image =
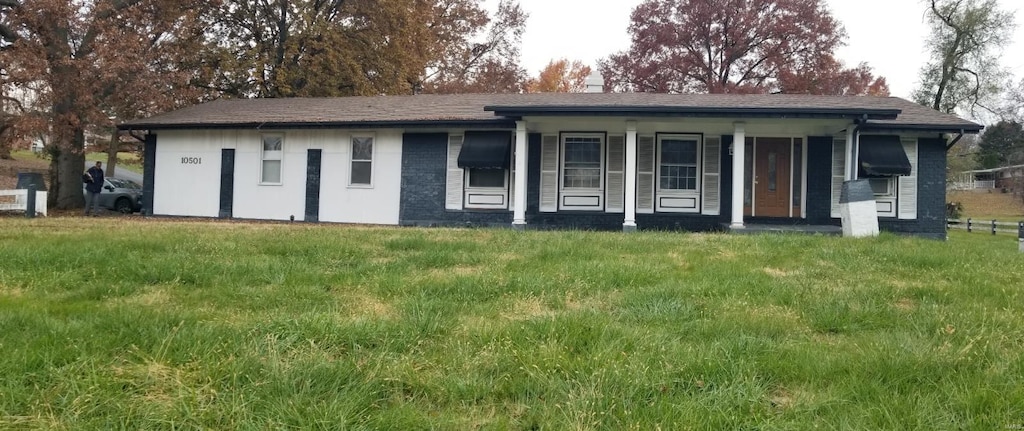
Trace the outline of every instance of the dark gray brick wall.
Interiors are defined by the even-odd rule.
[[[142,215],[153,215],[153,206],[155,179],[155,166],[157,146],[157,134],[150,133],[145,136],[144,149],[143,176]]]
[[[675,230],[705,232],[708,231],[719,231],[724,229],[724,223],[728,223],[729,219],[728,214],[723,221],[723,216],[707,216],[691,214],[672,214],[657,213],[653,214],[637,214],[637,221],[639,230]]]
[[[528,142],[527,195],[527,214],[539,214],[540,182],[541,148],[542,134],[529,134]]]
[[[880,219],[879,224],[883,230],[937,239],[946,239],[945,209],[946,191],[946,157],[945,140],[938,138],[920,138],[918,142],[918,212],[916,220]]]
[[[233,214],[233,202],[235,154],[236,149],[221,149],[221,156],[220,190],[218,218],[232,218]]]
[[[322,149],[309,149],[307,153],[307,171],[304,220],[308,222],[317,222],[319,215],[319,203],[321,183],[321,173]]]
[[[838,223],[838,219],[831,218],[831,186],[832,144],[833,138],[829,136],[821,137],[808,137],[807,162],[806,220],[808,224],[828,225]]]
[[[896,218],[879,218],[879,226],[881,230],[932,238],[945,238],[945,184],[946,156],[944,139],[923,138],[919,140],[918,155],[918,220],[900,220]],[[807,223],[812,224],[838,224],[840,220],[831,218],[831,177],[832,137],[809,137],[808,158]]]
[[[512,216],[511,211],[477,211],[473,210],[459,211],[450,211],[445,208],[448,133],[406,133],[403,138],[400,209],[400,224],[407,226],[511,226]]]

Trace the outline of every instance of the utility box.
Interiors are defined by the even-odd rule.
[[[17,182],[16,189],[28,189],[30,185],[35,184],[35,191],[46,191],[43,174],[39,173],[33,173],[17,173]]]
[[[876,200],[868,179],[864,179],[843,182],[840,198],[840,209],[842,220],[843,237],[861,237],[878,236],[879,232]]]

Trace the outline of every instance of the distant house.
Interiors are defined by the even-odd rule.
[[[1024,165],[1009,166],[987,169],[973,170],[965,171],[960,174],[955,182],[957,189],[995,189],[1019,192],[1024,188]]]
[[[723,230],[742,229],[749,223],[838,225],[840,186],[845,180],[870,177],[882,229],[944,238],[946,149],[955,136],[980,132],[983,126],[897,98],[780,95],[582,94],[487,94],[233,100],[217,101],[119,125],[121,129],[145,133],[145,212],[155,215],[215,217],[402,225],[494,225],[539,228]]]

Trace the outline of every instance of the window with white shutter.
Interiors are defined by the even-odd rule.
[[[701,165],[702,139],[701,135],[690,135],[662,134],[657,137],[657,153],[655,209],[659,212],[695,213],[700,212],[700,195],[702,179]]]
[[[558,209],[574,211],[600,211],[604,209],[605,192],[604,187],[605,161],[605,135],[601,133],[574,133],[572,134],[563,134],[561,138],[561,186],[559,190],[559,198]]]

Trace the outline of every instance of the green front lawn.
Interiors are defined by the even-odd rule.
[[[735,236],[714,234],[546,232],[353,227],[332,225],[6,218],[0,240],[0,428],[111,429],[643,429],[1005,429],[1024,425],[1024,260],[1015,239],[954,232],[948,243],[891,236],[859,240],[805,236]]]

